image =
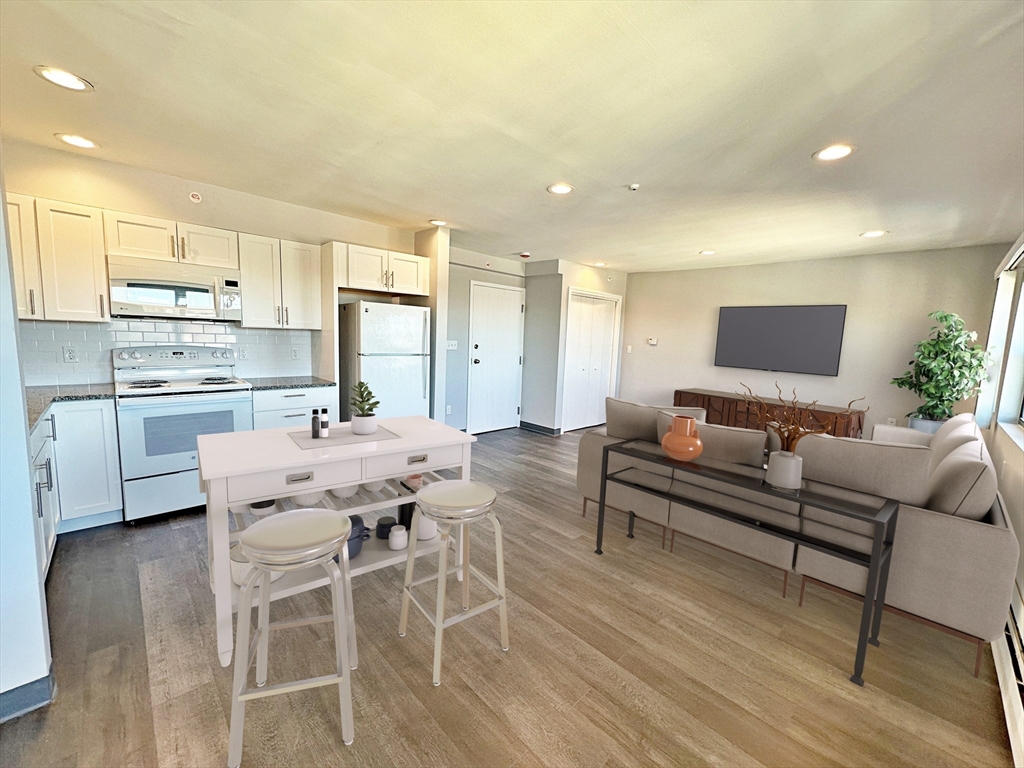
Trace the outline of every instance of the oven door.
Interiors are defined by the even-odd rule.
[[[126,480],[182,471],[197,468],[197,435],[252,430],[253,426],[251,392],[238,392],[124,397],[117,399],[117,415],[122,477]]]

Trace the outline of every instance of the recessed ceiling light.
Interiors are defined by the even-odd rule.
[[[604,267],[608,265],[604,262],[595,262],[594,265],[596,267]]]
[[[33,68],[33,71],[41,77],[54,84],[70,90],[81,91],[90,91],[94,89],[93,85],[87,81],[69,72],[58,68],[40,65]]]
[[[861,237],[871,238],[875,238],[883,236],[888,233],[883,230],[871,230],[861,233]]]
[[[832,161],[844,158],[850,155],[853,151],[854,147],[844,144],[835,144],[827,147],[814,153],[813,157],[818,160],[825,161]]]
[[[522,252],[519,254],[520,258],[529,259],[531,254],[528,252]]]
[[[699,255],[703,255],[708,256],[717,254],[716,253],[716,251],[712,250],[703,250],[699,252]]]
[[[439,219],[433,219],[429,221],[430,224],[435,226],[442,227],[447,226],[447,222]]]
[[[547,192],[558,195],[565,195],[571,193],[574,189],[573,185],[563,182],[557,182],[547,187]]]
[[[92,141],[84,137],[78,135],[60,134],[55,134],[55,137],[65,143],[79,148],[90,149],[97,148],[99,145]]]

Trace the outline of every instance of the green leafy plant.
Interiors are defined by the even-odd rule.
[[[375,416],[375,411],[380,405],[379,401],[375,400],[372,392],[366,382],[361,381],[351,387],[353,395],[350,401],[351,406],[356,415],[363,417]]]
[[[974,344],[978,333],[966,331],[962,319],[954,313],[936,311],[928,315],[940,324],[930,329],[930,337],[917,344],[910,370],[900,377],[892,379],[892,384],[910,391],[924,399],[924,404],[907,415],[923,419],[938,421],[953,417],[953,405],[976,394],[981,383],[986,377],[986,368],[991,358],[980,345]]]

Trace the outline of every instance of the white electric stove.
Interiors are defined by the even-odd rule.
[[[206,496],[200,491],[197,455],[197,435],[249,430],[253,429],[251,384],[234,374],[235,354],[233,349],[180,345],[133,347],[115,350],[113,356],[117,416],[125,519],[129,521],[152,515],[204,505]]]

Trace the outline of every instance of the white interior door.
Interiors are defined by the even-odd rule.
[[[472,282],[470,292],[470,327],[468,409],[468,432],[473,434],[518,426],[520,419],[524,307],[525,289]]]
[[[605,421],[605,398],[611,394],[618,304],[614,299],[576,294],[570,294],[567,318],[566,349],[563,383],[562,414],[562,431],[566,432],[600,424]]]
[[[605,400],[612,392],[611,386],[616,308],[616,301],[592,298],[592,317],[590,355],[590,368],[587,393],[587,426],[604,423],[606,419],[605,410]]]
[[[243,327],[276,328],[283,326],[282,311],[280,241],[276,239],[241,233],[239,237],[239,249],[242,310],[242,323]]]

